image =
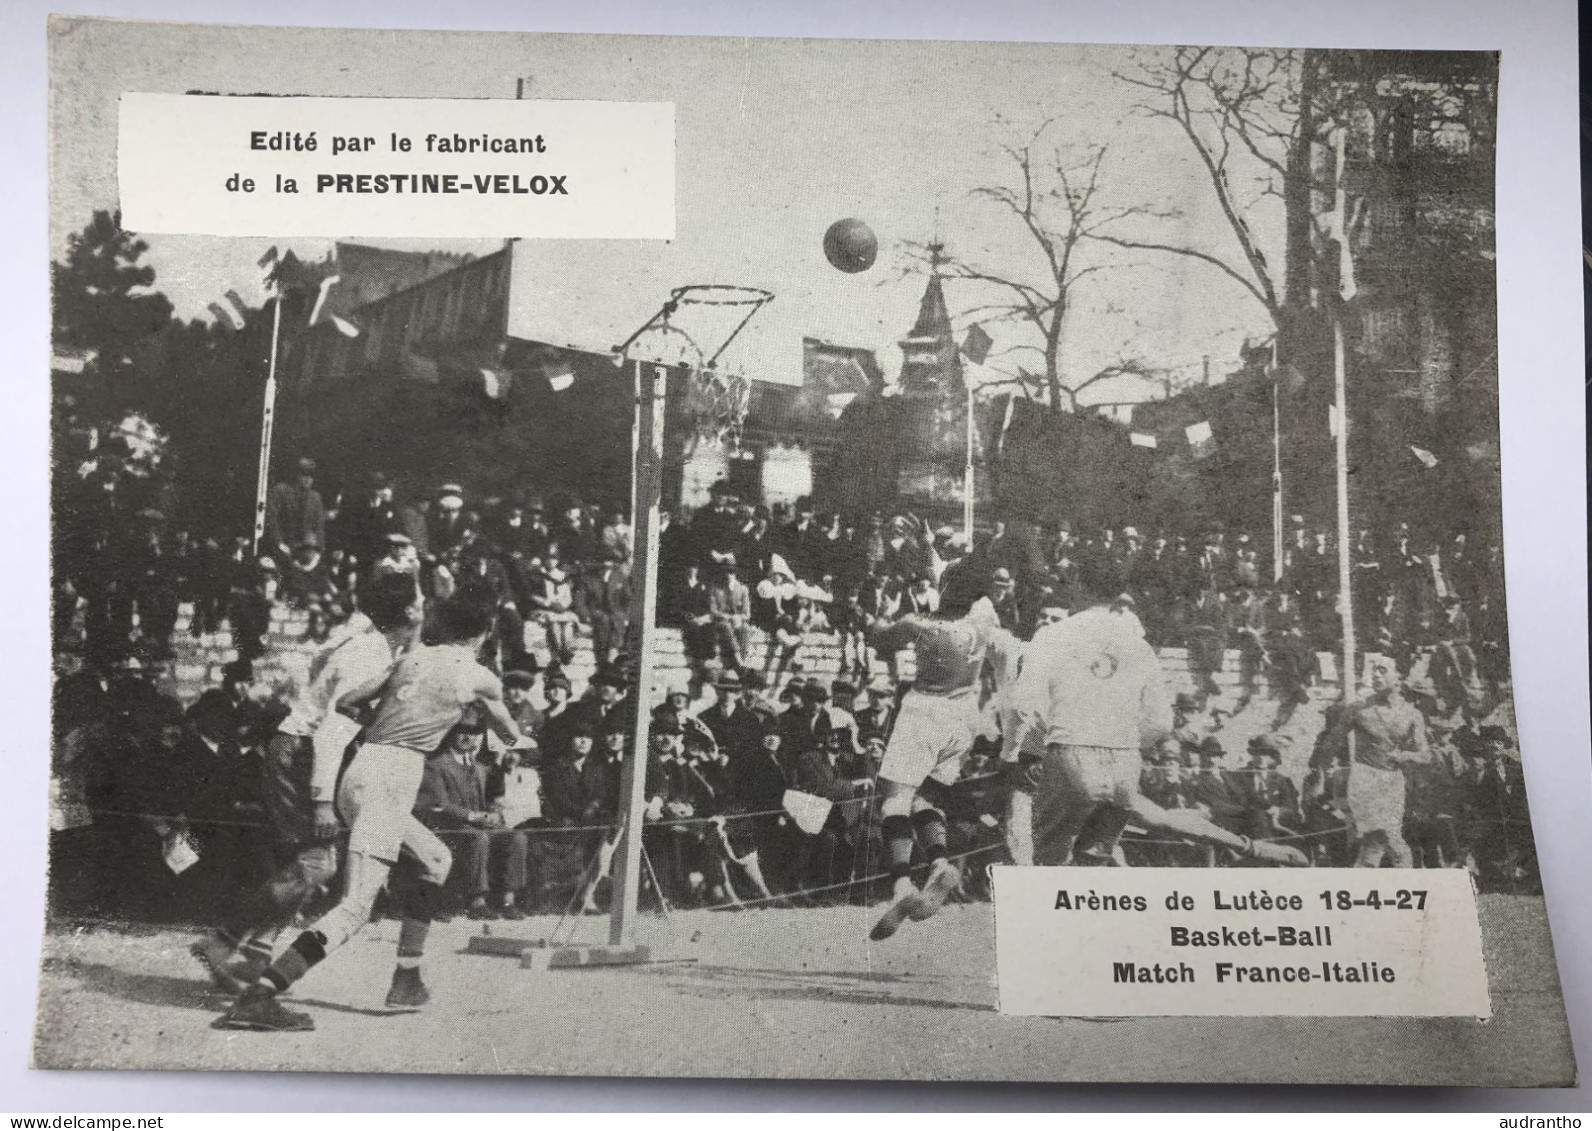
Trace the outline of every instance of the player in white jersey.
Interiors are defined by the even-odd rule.
[[[387,999],[388,1008],[418,1008],[430,999],[419,970],[429,926],[451,866],[451,852],[413,813],[425,761],[472,705],[498,737],[515,747],[522,736],[503,703],[500,677],[476,662],[476,654],[495,628],[496,603],[490,594],[462,590],[441,605],[435,627],[441,643],[414,648],[386,675],[343,693],[337,707],[345,711],[380,695],[380,701],[364,741],[343,776],[337,795],[337,808],[350,829],[345,892],[339,904],[296,938],[215,1024],[216,1028],[276,1031],[313,1029],[312,1017],[283,1008],[276,997],[368,923],[374,902],[402,851],[419,861],[423,876],[403,914],[395,973]]]
[[[265,807],[275,870],[262,887],[246,896],[229,920],[190,948],[219,988],[235,995],[261,975],[270,961],[277,938],[311,897],[329,883],[336,874],[338,825],[333,806],[336,778],[348,740],[346,728],[326,725],[339,697],[348,690],[387,676],[396,658],[412,646],[423,618],[422,601],[413,577],[391,574],[375,577],[361,592],[361,610],[312,659],[305,682],[291,695],[289,713],[265,746]]]
[[[1112,841],[1130,819],[1147,829],[1231,849],[1256,862],[1301,866],[1309,861],[1292,846],[1256,841],[1227,832],[1193,809],[1167,810],[1144,798],[1139,789],[1142,746],[1154,744],[1171,731],[1171,710],[1158,657],[1145,639],[1140,620],[1109,591],[1109,579],[1081,566],[1078,581],[1092,603],[1039,635],[1029,644],[1011,704],[1012,727],[1003,737],[1002,760],[1015,775],[1021,750],[1042,734],[1044,755],[1032,816],[1033,862],[1037,865],[1072,864],[1076,843],[1087,826],[1093,839]]]
[[[1002,628],[990,599],[973,594],[966,581],[946,586],[936,614],[910,614],[870,635],[882,655],[890,656],[910,645],[914,648],[916,672],[912,688],[905,693],[880,767],[881,828],[894,887],[892,904],[872,929],[871,940],[890,938],[906,920],[923,921],[937,912],[960,882],[960,870],[947,858],[944,794],[957,780],[980,727],[981,677],[992,650],[1017,650],[1018,640]],[[921,891],[910,878],[914,845],[920,845],[930,866]],[[998,663],[997,670],[1016,669],[1015,661]]]

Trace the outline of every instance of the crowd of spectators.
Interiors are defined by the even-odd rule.
[[[454,482],[402,502],[378,472],[358,491],[322,498],[311,460],[298,461],[295,479],[272,488],[261,549],[172,529],[162,509],[87,483],[55,560],[57,655],[80,657],[56,682],[57,879],[89,906],[156,918],[202,915],[213,897],[258,879],[259,757],[283,709],[253,677],[274,603],[307,610],[314,637],[325,640],[358,605],[360,578],[380,563],[416,571],[429,597],[485,586],[498,600],[499,632],[486,649],[534,751],[511,756],[466,719],[433,761],[416,811],[453,843],[459,909],[477,918],[600,904],[636,707],[629,672],[632,532],[624,510],[531,498],[475,499]],[[659,622],[680,628],[693,681],[658,707],[646,774],[650,893],[675,905],[868,898],[881,853],[870,801],[899,683],[895,656],[874,657],[865,628],[909,611],[931,611],[948,572],[975,570],[1005,625],[1023,639],[1073,607],[1079,562],[1112,571],[1154,645],[1186,647],[1195,690],[1178,698],[1178,735],[1146,756],[1145,793],[1165,806],[1198,805],[1242,836],[1303,836],[1321,862],[1343,863],[1341,769],[1332,750],[1317,750],[1301,780],[1282,774],[1282,730],[1320,675],[1318,654],[1338,647],[1337,557],[1331,536],[1291,519],[1279,578],[1248,534],[1011,528],[1000,522],[975,542],[909,514],[825,515],[805,499],[771,507],[745,503],[723,482],[700,512],[663,516],[659,537]],[[1362,531],[1350,556],[1361,646],[1394,655],[1427,719],[1437,756],[1412,782],[1408,831],[1423,865],[1472,867],[1490,885],[1515,889],[1535,883],[1518,761],[1506,730],[1487,721],[1507,683],[1498,549],[1471,550],[1464,535],[1421,546],[1400,526],[1383,539]],[[238,654],[225,683],[185,709],[153,686],[184,601],[196,636],[230,629]],[[1004,851],[1005,798],[991,770],[998,742],[991,736],[975,751],[952,823],[953,850],[991,861]],[[1224,765],[1223,719],[1249,709],[1264,675],[1275,712],[1239,769]],[[805,673],[798,657],[815,637],[839,646],[838,679]],[[590,636],[597,669],[583,698],[572,702],[568,670],[582,636]],[[1198,862],[1191,847],[1126,841],[1135,863]],[[1228,647],[1240,652],[1238,689],[1226,695],[1216,679]],[[822,801],[799,821],[784,803],[790,789]]]

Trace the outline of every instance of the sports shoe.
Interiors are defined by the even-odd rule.
[[[477,921],[498,919],[498,912],[487,904],[486,899],[478,899],[471,902],[465,913],[468,919]]]
[[[895,882],[895,897],[891,905],[870,932],[870,941],[881,941],[892,936],[909,916],[910,907],[920,898],[920,893],[910,879],[903,876]],[[802,905],[797,901],[796,906]],[[794,898],[800,900],[799,895]]]
[[[511,903],[499,908],[499,914],[501,919],[511,921],[518,921],[527,918],[527,913],[515,903]]]
[[[253,979],[240,979],[227,965],[227,960],[233,955],[233,948],[214,936],[208,936],[190,945],[189,952],[206,970],[214,986],[224,993],[235,996],[241,994]]]
[[[1246,858],[1270,864],[1293,867],[1305,867],[1309,865],[1309,859],[1299,850],[1290,845],[1258,840],[1251,840],[1245,853]]]
[[[907,915],[914,921],[922,921],[931,917],[939,911],[954,891],[960,886],[961,874],[956,865],[943,857],[936,860],[916,900],[908,902]]]
[[[314,1020],[310,1015],[289,1010],[281,1005],[274,992],[256,984],[247,988],[240,996],[232,1008],[212,1023],[212,1027],[218,1029],[269,1032],[298,1032],[315,1030]]]
[[[430,999],[430,993],[421,979],[419,969],[414,967],[397,967],[394,972],[392,983],[384,1005],[389,1009],[417,1009],[426,1005]]]

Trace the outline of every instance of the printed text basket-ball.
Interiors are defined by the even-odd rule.
[[[867,270],[875,263],[878,247],[877,240],[871,229],[861,219],[849,218],[833,223],[825,233],[823,244],[826,257],[833,266],[846,273],[859,273]]]

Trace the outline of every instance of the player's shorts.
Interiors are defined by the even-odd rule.
[[[439,838],[413,815],[426,760],[425,755],[403,747],[367,743],[361,747],[343,776],[337,795],[337,810],[349,829],[348,852],[395,864],[404,848],[418,859],[428,880],[445,883],[451,864],[451,853]]]
[[[891,782],[916,787],[929,778],[949,786],[960,779],[963,761],[972,748],[980,722],[978,699],[974,692],[953,696],[928,695],[910,690],[905,694],[880,767],[879,776]]]
[[[1135,749],[1082,745],[1056,744],[1048,748],[1045,764],[1045,777],[1056,774],[1069,792],[1097,803],[1108,803],[1126,808],[1131,805],[1138,791],[1142,767],[1141,753]]]
[[[1347,806],[1357,840],[1381,831],[1396,840],[1401,839],[1406,807],[1407,780],[1402,770],[1385,770],[1356,762],[1349,771],[1347,789]]]

